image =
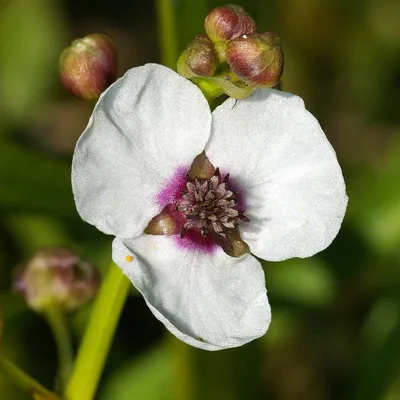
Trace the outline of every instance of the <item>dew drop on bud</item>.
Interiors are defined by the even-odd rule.
[[[233,40],[228,43],[226,49],[226,55],[227,61],[232,71],[241,79],[245,82],[253,86],[258,87],[269,88],[275,86],[279,81],[283,72],[284,58],[280,43],[280,39],[273,33],[268,32],[264,33],[254,33],[250,35],[244,35]]]
[[[91,34],[80,39],[74,40],[61,54],[59,62],[59,69],[61,82],[66,89],[78,97],[87,100],[96,100],[101,94],[106,89],[115,81],[116,77],[117,58],[116,43],[112,38],[105,34]]]
[[[256,24],[250,15],[241,7],[237,5],[225,5],[213,9],[207,16],[205,20],[205,30],[209,38],[214,42],[227,41],[238,37],[245,34],[250,34],[256,31]]]

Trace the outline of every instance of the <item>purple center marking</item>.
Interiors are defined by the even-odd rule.
[[[178,211],[171,212],[170,215],[184,232],[184,235],[172,235],[171,237],[176,243],[179,248],[186,249],[203,253],[212,253],[221,248],[212,238],[212,235],[204,234],[204,229],[186,229],[189,220],[185,218],[189,218],[192,215],[186,216],[187,212],[185,208],[182,213],[180,205],[187,194],[189,182],[199,182],[188,179],[189,167],[179,167],[155,198],[157,203],[164,210],[166,206],[180,207]],[[244,210],[246,204],[244,198],[244,193],[233,180],[229,180],[229,186],[235,195],[236,206],[230,211],[237,214],[236,210]],[[222,184],[221,189],[225,187],[222,181],[222,176],[218,173],[219,178],[214,177],[208,181],[209,183],[217,181]],[[228,180],[225,185],[226,185],[225,193],[230,193],[228,187]],[[206,221],[202,219],[199,223],[207,226]],[[224,221],[222,217],[221,221],[229,226],[229,221]],[[243,216],[241,219],[249,220]],[[223,232],[218,234],[226,236]],[[195,184],[201,186],[201,182]],[[230,220],[236,220],[234,216]],[[220,229],[216,226],[217,231]],[[225,211],[221,208],[221,212]],[[203,203],[197,203],[202,205]]]
[[[168,179],[165,186],[156,197],[156,200],[162,209],[169,204],[176,203],[176,201],[182,197],[182,193],[186,187],[187,177],[190,167],[179,167],[172,177]]]

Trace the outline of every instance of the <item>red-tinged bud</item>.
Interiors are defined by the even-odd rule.
[[[64,50],[60,56],[59,67],[61,81],[65,88],[76,96],[86,100],[94,100],[98,98],[104,90],[108,88],[116,79],[117,54],[116,49],[116,43],[108,36],[104,34],[90,34],[81,39],[74,40],[71,45]]]
[[[260,87],[269,88],[275,86],[279,81],[283,72],[284,58],[280,43],[280,39],[273,33],[268,32],[264,33],[255,33],[251,35],[244,35],[233,40],[228,43],[226,49],[226,53],[227,61],[232,71],[240,78],[247,83],[256,87]]]
[[[211,76],[214,74],[218,64],[218,57],[213,44],[205,35],[198,35],[191,40],[178,59],[177,68],[178,73],[187,78],[197,77],[195,76],[206,77]]]
[[[40,312],[45,312],[51,308],[58,308],[62,310],[73,310],[78,308],[93,297],[97,291],[99,284],[99,276],[96,269],[89,263],[79,258],[76,254],[69,250],[62,248],[47,248],[39,251],[22,267],[17,270],[14,282],[14,287],[15,291],[23,296],[31,308]]]
[[[252,34],[256,29],[256,24],[249,14],[241,7],[237,5],[225,5],[214,9],[208,14],[205,20],[205,30],[209,38],[214,42],[227,41],[238,37],[245,34]]]

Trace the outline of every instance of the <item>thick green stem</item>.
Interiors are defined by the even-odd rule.
[[[115,264],[111,263],[108,271],[95,302],[90,320],[77,356],[77,360],[65,392],[66,400],[93,400],[103,369],[122,309],[129,291],[130,285],[129,281]]]
[[[23,371],[8,359],[2,355],[0,355],[0,368],[1,372],[5,374],[17,384],[21,389],[29,394],[35,398],[40,398],[52,400],[58,400],[59,398],[53,393]]]
[[[173,398],[176,400],[183,400],[192,399],[194,395],[194,380],[193,361],[192,357],[194,353],[192,348],[179,340],[168,332],[167,341],[169,346],[170,358],[173,370],[173,378],[174,378],[181,383],[173,386]]]
[[[51,307],[46,312],[46,318],[50,326],[54,336],[56,344],[59,361],[59,369],[57,383],[58,392],[62,393],[68,381],[72,370],[74,358],[69,329],[62,310]]]
[[[176,26],[172,0],[156,0],[156,8],[158,23],[159,42],[161,54],[161,63],[172,69],[176,69],[176,64],[178,57],[176,34],[175,27]]]

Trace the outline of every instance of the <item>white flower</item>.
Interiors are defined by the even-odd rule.
[[[326,248],[338,233],[347,205],[343,176],[334,152],[316,120],[304,107],[303,101],[298,96],[273,90],[256,90],[249,98],[236,102],[229,98],[211,114],[207,101],[196,86],[166,67],[149,64],[130,70],[101,96],[85,131],[79,140],[74,154],[72,181],[77,208],[82,218],[107,234],[115,235],[113,246],[113,259],[142,294],[154,315],[177,337],[190,345],[209,350],[216,350],[239,346],[263,335],[268,330],[271,314],[266,292],[263,269],[255,256],[272,261],[278,261],[293,257],[308,257]],[[250,222],[240,222],[240,235],[252,251],[238,258],[229,257],[219,245],[191,241],[191,236],[150,235],[142,233],[149,223],[168,203],[178,207],[186,181],[187,172],[194,158],[204,150],[212,164],[220,169],[223,175],[229,173],[236,194],[242,196],[241,205]]]

